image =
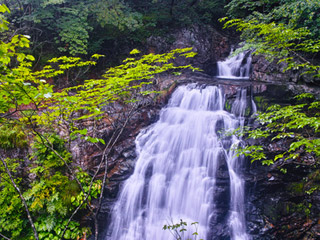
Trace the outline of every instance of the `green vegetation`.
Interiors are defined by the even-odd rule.
[[[313,95],[309,94],[302,94],[295,97],[298,104],[281,107],[278,105],[274,105],[268,108],[266,113],[259,113],[256,120],[260,123],[259,127],[252,129],[246,129],[247,138],[258,139],[265,138],[270,140],[274,143],[278,143],[282,147],[278,151],[279,153],[274,156],[273,159],[267,159],[266,153],[269,151],[262,146],[249,146],[241,150],[241,153],[246,155],[252,157],[253,161],[257,160],[261,160],[263,165],[264,164],[270,165],[281,161],[280,167],[285,166],[287,160],[292,160],[298,165],[310,162],[316,166],[319,164],[320,150],[320,141],[319,137],[320,129],[320,116],[319,118],[320,101],[314,99]],[[291,143],[287,146],[280,142],[284,142]]]
[[[230,20],[223,18],[226,27],[236,27],[245,43],[239,51],[250,49],[256,54],[263,54],[271,61],[286,62],[286,70],[298,71],[317,80],[320,76],[319,54],[320,48],[320,2],[316,0],[297,1],[245,0],[220,1],[216,0],[148,0],[144,1],[88,0],[32,0],[16,1],[6,0],[6,5],[0,5],[0,161],[0,237],[6,239],[75,239],[88,236],[92,232],[81,222],[84,214],[95,220],[95,238],[99,236],[97,219],[107,179],[108,156],[139,107],[139,101],[147,96],[153,99],[156,94],[151,85],[155,76],[166,71],[173,73],[186,68],[195,70],[190,65],[176,67],[171,61],[177,57],[194,57],[190,49],[179,49],[163,54],[152,54],[141,56],[139,50],[133,50],[130,57],[126,59],[118,66],[108,69],[102,76],[87,80],[82,77],[104,56],[93,53],[104,52],[120,60],[125,49],[130,49],[134,46],[144,46],[146,39],[152,35],[165,36],[170,30],[197,24],[207,24],[219,26],[217,19],[225,16],[224,5]],[[296,97],[296,104],[291,106],[273,106],[257,117],[260,126],[242,133],[250,138],[274,142],[281,146],[274,155],[267,154],[269,150],[266,145],[246,147],[239,152],[267,165],[274,164],[285,174],[289,163],[298,167],[307,165],[316,169],[302,182],[291,186],[292,192],[310,195],[319,190],[319,160],[320,150],[319,131],[320,121],[319,116],[320,102],[307,93]],[[96,170],[90,176],[71,154],[71,143],[86,141],[103,153]],[[109,139],[103,139],[94,128],[84,127],[84,121],[88,126],[109,123],[114,133]],[[185,230],[186,222],[164,226],[178,239]],[[292,207],[310,214],[310,206],[307,201]],[[14,149],[23,149],[28,155],[9,158]],[[108,108],[114,102],[120,105],[120,109]],[[266,103],[261,99],[261,104],[265,109]],[[97,179],[98,174],[104,175],[101,179]],[[85,62],[80,56],[90,59]]]
[[[249,128],[238,130],[237,133],[243,135],[248,139],[255,139],[255,143],[260,145],[248,145],[238,150],[238,154],[242,154],[250,158],[252,162],[259,161],[264,165],[272,165],[284,174],[292,174],[292,169],[309,168],[311,173],[305,175],[302,179],[298,178],[291,184],[287,188],[288,195],[292,197],[301,200],[287,203],[287,210],[280,216],[299,212],[300,216],[304,215],[307,220],[311,216],[312,195],[318,193],[320,189],[319,173],[320,157],[320,101],[316,99],[312,94],[305,93],[295,97],[296,104],[285,106],[274,105],[270,107],[263,113],[258,113],[257,118],[258,125]]]
[[[190,240],[197,240],[199,234],[198,233],[198,227],[197,229],[198,222],[194,222],[190,225],[194,227],[194,232],[192,233],[192,237],[187,236],[186,238],[185,233],[186,231],[187,233],[187,222],[186,222],[181,219],[180,218],[180,222],[175,224],[174,223],[166,225],[163,226],[163,230],[169,230],[173,237],[177,240],[185,240],[183,239]],[[200,239],[198,240],[202,240],[204,239]]]
[[[27,144],[27,139],[25,134],[22,129],[21,126],[17,125],[12,128],[12,126],[2,125],[0,127],[0,148],[4,149],[8,149],[21,148],[26,147],[28,143]]]
[[[166,37],[167,32],[178,27],[189,26],[193,24],[210,24],[219,25],[217,19],[224,16],[224,8],[225,1],[211,0],[147,0],[143,1],[129,0],[50,0],[30,0],[18,1],[8,0],[2,2],[8,5],[11,13],[8,17],[12,25],[11,29],[16,33],[31,36],[32,48],[33,55],[41,58],[52,53],[55,57],[65,54],[73,56],[82,56],[99,52],[107,53],[117,60],[119,59],[119,54],[125,54],[121,49],[131,49],[138,46],[144,47],[147,38],[153,35],[159,35]]]
[[[241,32],[241,38],[245,41],[244,45],[239,51],[250,49],[255,54],[261,54],[267,57],[270,61],[275,59],[279,62],[285,62],[287,66],[285,70],[298,70],[303,74],[308,74],[316,79],[320,78],[320,67],[316,57],[320,50],[320,34],[319,30],[320,22],[319,14],[320,10],[320,2],[316,0],[298,1],[271,1],[267,0],[261,1],[240,1],[234,0],[227,5],[228,13],[233,19],[224,18],[220,21],[226,21],[225,27],[234,27]]]
[[[190,66],[175,66],[171,60],[177,57],[192,57],[196,54],[187,49],[178,49],[159,55],[150,54],[144,56],[127,58],[121,65],[108,69],[101,78],[86,80],[81,84],[68,88],[58,89],[49,83],[51,79],[62,79],[72,82],[82,70],[94,65],[101,55],[94,54],[89,61],[83,61],[78,57],[60,57],[51,59],[40,71],[32,71],[32,64],[35,59],[32,54],[27,54],[30,45],[29,36],[14,35],[0,42],[0,137],[1,141],[0,186],[0,237],[7,239],[76,239],[89,236],[92,230],[81,224],[84,214],[95,220],[95,238],[99,236],[97,221],[104,189],[106,184],[108,156],[132,117],[139,108],[139,101],[148,96],[155,97],[156,93],[150,85],[156,75],[168,71],[175,72],[186,68],[195,70]],[[78,141],[86,141],[94,146],[103,154],[93,174],[89,175],[71,154],[71,144]],[[109,122],[114,134],[106,141],[91,128],[84,128],[82,124],[85,121],[94,125]],[[0,28],[4,36],[9,33],[8,23],[2,14],[0,18]],[[9,157],[16,148],[24,149],[28,154],[18,159]],[[0,13],[10,12],[6,5],[0,5]],[[117,110],[111,107],[112,102],[123,106]],[[139,51],[134,49],[130,55],[139,56]],[[62,3],[66,1],[50,1],[46,4]],[[98,173],[102,173],[104,177],[97,179]],[[95,205],[91,202],[96,198]]]
[[[250,158],[252,162],[257,161],[264,165],[272,165],[271,171],[279,170],[278,174],[287,174],[292,177],[293,172],[301,170],[301,174],[287,187],[286,191],[291,198],[270,208],[266,215],[275,223],[282,218],[289,215],[295,219],[304,218],[308,220],[310,216],[316,216],[312,211],[312,199],[320,190],[319,178],[320,150],[320,101],[310,93],[304,93],[295,97],[293,105],[277,105],[269,106],[263,98],[255,97],[258,107],[262,112],[257,113],[256,122],[253,126],[238,130],[235,133],[245,137],[251,143],[238,150],[238,154],[242,154]],[[234,54],[248,49],[255,55],[262,55],[270,62],[274,62],[283,65],[285,70],[300,74],[301,78],[318,86],[320,77],[320,2],[316,0],[297,1],[291,0],[284,1],[264,0],[260,1],[246,0],[231,0],[226,6],[228,17],[220,19],[226,28],[231,28],[240,32],[243,42],[240,48]],[[304,178],[300,177],[304,174]]]

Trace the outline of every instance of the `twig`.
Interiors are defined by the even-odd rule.
[[[106,148],[105,149],[103,153],[101,162],[104,162],[105,160],[105,168],[102,185],[101,188],[98,205],[96,211],[94,221],[95,219],[95,240],[98,240],[98,234],[99,234],[98,230],[98,226],[97,217],[99,213],[101,207],[102,199],[106,182],[107,174],[107,169],[108,171],[107,164],[107,157],[110,152],[110,149],[112,149],[117,142],[119,138],[123,132],[129,121],[132,113],[134,112],[135,106],[133,106],[130,111],[127,118],[116,138],[110,148]],[[109,149],[108,153],[107,151],[106,153],[107,149]]]
[[[7,240],[13,240],[5,236],[0,233],[0,237],[1,237]]]
[[[21,200],[22,201],[27,213],[28,219],[30,223],[34,233],[36,240],[39,240],[38,234],[33,221],[28,207],[26,202],[19,188],[15,183],[10,171],[5,161],[1,158],[1,161],[4,166],[12,184],[19,194],[19,196]]]
[[[75,215],[82,206],[85,201],[87,201],[91,191],[93,185],[93,181],[94,181],[101,168],[104,159],[102,156],[102,160],[100,162],[96,171],[91,179],[91,181],[89,187],[88,194],[84,194],[85,196],[85,198],[76,209],[72,214],[68,220],[68,221],[63,232],[62,233],[61,238],[63,237],[67,229],[67,227]],[[104,152],[108,149],[113,140],[114,136],[118,129],[115,129],[110,139],[105,148]]]

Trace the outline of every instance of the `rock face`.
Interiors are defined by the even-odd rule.
[[[207,66],[227,57],[231,49],[231,41],[225,36],[221,33],[214,29],[209,26],[204,26],[194,25],[191,27],[181,29],[176,32],[168,34],[167,38],[161,37],[150,37],[147,42],[147,47],[149,52],[153,52],[160,53],[169,51],[173,49],[180,48],[192,47],[194,51],[198,53],[198,55],[192,59],[188,64],[192,64],[193,66],[202,68],[203,70]],[[185,64],[184,59],[177,59],[175,63],[181,64]]]
[[[251,79],[256,81],[275,82],[297,82],[302,79],[300,79],[300,72],[291,70],[289,71],[283,72],[286,66],[286,64],[282,62],[283,63],[277,63],[277,61],[275,60],[271,62],[267,61],[262,55],[254,55],[252,58],[252,72]]]
[[[299,70],[292,70],[284,71],[287,66],[284,62],[280,63],[276,60],[269,62],[264,56],[260,55],[254,55],[252,58],[252,73],[250,78],[255,81],[260,81],[278,83],[290,82],[297,83],[319,83],[319,78],[316,78],[309,74],[305,74],[301,75],[303,71]]]
[[[236,37],[232,37],[225,35],[209,26],[204,26],[194,25],[190,27],[181,29],[174,32],[170,33],[165,37],[153,36],[148,39],[146,45],[146,51],[149,52],[162,53],[167,52],[173,49],[180,48],[192,47],[193,51],[197,52],[197,56],[190,60],[178,58],[174,62],[179,65],[186,64],[191,64],[195,67],[198,67],[211,76],[216,76],[217,66],[217,62],[226,59],[230,53],[231,49],[239,44],[239,39]],[[277,60],[270,62],[262,55],[254,55],[252,58],[252,69],[250,79],[256,81],[260,81],[276,83],[292,82],[294,83],[303,82],[308,83],[318,81],[320,79],[314,79],[309,75],[301,75],[301,71],[295,70],[290,70],[283,72],[287,65],[283,62],[279,64]]]
[[[316,183],[320,181],[320,175],[319,170],[314,168],[314,162],[303,161],[305,164],[297,168],[297,164],[290,160],[286,160],[286,165],[287,173],[282,173],[279,169],[277,165],[267,166],[263,166],[258,162],[251,164],[248,162],[247,167],[243,174],[246,176],[246,183],[247,208],[246,213],[248,232],[252,235],[253,239],[260,239],[264,240],[275,239],[320,239],[320,221],[319,209],[320,201],[320,193],[314,193],[309,195],[305,192],[310,181]],[[256,86],[255,94],[255,100],[258,110],[263,111],[268,105],[273,103],[282,104],[287,104],[291,102],[287,101],[300,90],[287,84],[285,85],[263,85],[259,87]],[[265,139],[261,140],[250,140],[249,144],[264,145],[268,150],[268,158],[272,158],[281,151],[285,150],[292,143],[288,140],[278,140]]]
[[[252,164],[247,175],[251,177],[248,180],[248,193],[247,218],[249,231],[254,238],[266,240],[273,239],[319,239],[320,235],[319,220],[319,211],[320,197],[319,193],[310,196],[303,191],[303,179],[310,175],[314,170],[310,167],[305,167],[298,169],[294,169],[295,165],[286,165],[289,169],[287,174],[281,173],[278,169],[270,167],[270,168],[263,167],[258,164]]]

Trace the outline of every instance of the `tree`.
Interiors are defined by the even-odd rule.
[[[37,44],[48,42],[52,45],[56,46],[59,52],[69,54],[73,56],[85,55],[88,54],[89,40],[91,32],[95,26],[94,22],[98,21],[102,26],[111,25],[120,31],[136,29],[139,24],[140,14],[133,12],[128,5],[121,1],[106,0],[94,1],[93,0],[87,1],[55,0],[46,1],[42,0],[41,1],[27,0],[22,3],[19,1],[8,1],[9,7],[13,12],[11,17],[17,31],[21,34],[27,34],[32,36],[32,41]]]
[[[247,136],[247,138],[256,139],[268,139],[272,141],[281,141],[286,140],[287,146],[276,155],[271,159],[267,159],[267,150],[262,146],[256,146],[254,145],[243,148],[240,152],[245,155],[251,157],[253,161],[260,160],[264,164],[268,165],[277,163],[280,168],[293,161],[297,164],[304,164],[304,161],[309,161],[304,157],[307,155],[313,158],[312,162],[316,165],[319,165],[320,149],[320,142],[319,138],[320,126],[319,110],[320,106],[320,101],[315,99],[313,95],[308,93],[304,93],[295,97],[297,104],[285,106],[275,105],[269,107],[265,113],[259,113],[257,120],[260,124],[250,129],[247,128],[244,132]]]
[[[232,19],[224,18],[220,20],[225,22],[225,27],[234,27],[241,32],[242,39],[245,40],[244,46],[238,50],[249,49],[253,50],[253,54],[261,54],[265,56],[270,60],[277,59],[281,62],[286,62],[288,67],[284,70],[292,69],[296,70],[300,69],[303,74],[312,74],[315,78],[320,78],[320,66],[307,58],[313,54],[315,55],[320,52],[320,41],[318,33],[313,24],[318,25],[319,23],[318,15],[320,7],[320,2],[312,0],[304,1],[244,1],[231,1],[227,6],[229,15],[233,17],[244,17],[239,19]],[[319,131],[319,120],[317,112],[320,103],[309,94],[303,94],[296,97],[298,99],[312,99],[314,102],[305,103],[292,106],[280,107],[279,105],[268,108],[269,113],[260,113],[257,119],[263,127],[247,132],[249,138],[266,138],[273,137],[273,139],[293,138],[293,142],[288,150],[288,152],[275,156],[274,160],[267,160],[263,150],[262,146],[251,146],[246,148],[241,152],[247,155],[253,157],[253,160],[261,160],[265,164],[273,164],[276,159],[284,159],[297,158],[296,150],[303,146],[309,152],[319,147],[319,142],[316,138]],[[315,150],[315,156],[319,158],[319,152]],[[309,134],[300,131],[303,129]]]
[[[320,75],[320,68],[316,57],[320,50],[320,42],[318,28],[320,23],[318,16],[320,5],[319,1],[307,0],[309,1],[288,1],[284,3],[280,1],[260,1],[256,2],[248,1],[232,1],[226,6],[229,10],[229,15],[234,16],[242,16],[247,13],[247,17],[236,19],[223,18],[221,21],[226,21],[225,27],[235,27],[237,31],[241,31],[241,37],[245,44],[239,51],[247,50],[248,49],[253,50],[253,54],[261,54],[267,57],[270,61],[276,59],[280,62],[285,62],[287,66],[286,70],[292,69],[298,70],[303,74],[311,74],[316,80]]]
[[[68,215],[80,204],[69,204],[72,198],[81,199],[82,193],[92,197],[97,196],[99,181],[94,181],[93,191],[85,192],[84,187],[87,183],[88,174],[79,169],[76,173],[68,173],[62,168],[68,166],[70,155],[64,147],[64,140],[52,133],[45,136],[33,120],[35,115],[40,113],[40,106],[44,101],[52,96],[53,88],[44,80],[38,77],[39,75],[54,76],[61,74],[60,70],[48,69],[35,73],[31,69],[34,57],[20,52],[21,49],[29,47],[29,41],[27,37],[20,35],[15,35],[7,42],[0,42],[1,53],[0,58],[1,73],[0,94],[0,123],[1,139],[6,140],[1,142],[1,149],[2,153],[0,170],[1,174],[0,185],[1,190],[0,201],[1,208],[6,210],[1,213],[0,230],[1,236],[7,239],[11,238],[15,239],[20,238],[22,234],[27,238],[43,239],[48,238],[57,240],[65,228],[65,238],[75,238],[87,229],[80,228],[79,222],[73,221],[68,221]],[[32,149],[31,166],[26,165],[27,156],[23,159],[13,159],[4,157],[14,148],[27,148]],[[66,195],[72,185],[73,179],[77,179],[82,189],[76,188],[71,195]],[[7,23],[1,15],[1,29],[8,30]],[[35,174],[33,181],[26,181],[27,174]],[[0,5],[1,12],[10,11],[6,6]],[[21,173],[21,168],[27,168]],[[8,130],[10,130],[10,137],[8,137]]]
[[[98,52],[108,53],[108,57],[120,58],[119,55],[125,54],[119,50],[128,49],[138,46],[145,46],[146,39],[152,35],[159,35],[163,37],[167,37],[168,32],[172,29],[190,26],[193,24],[212,24],[217,25],[217,19],[224,16],[224,7],[225,1],[209,0],[190,0],[186,1],[176,0],[155,1],[155,0],[140,1],[132,0],[125,1],[109,0],[79,0],[75,1],[71,0],[26,0],[22,1],[8,0],[3,2],[7,3],[12,13],[9,17],[13,27],[13,31],[17,33],[31,36],[32,48],[33,55],[48,58],[46,55],[53,57],[59,56],[63,54],[70,56],[83,56],[92,54]],[[42,63],[46,63],[43,61],[38,60]]]
[[[178,49],[165,54],[157,55],[151,54],[142,56],[138,59],[132,57],[125,60],[122,65],[110,69],[99,79],[88,80],[80,85],[56,91],[53,85],[48,84],[48,79],[62,77],[69,69],[87,67],[97,63],[92,59],[98,59],[103,56],[97,54],[93,55],[91,61],[83,61],[77,57],[65,57],[53,58],[42,70],[36,71],[31,70],[34,56],[22,53],[22,49],[28,49],[30,43],[27,37],[22,35],[15,35],[6,42],[0,41],[0,140],[1,155],[0,172],[0,208],[5,210],[0,213],[0,236],[6,239],[19,239],[23,236],[29,239],[75,239],[90,234],[90,228],[80,225],[81,211],[96,217],[99,212],[104,186],[106,184],[108,155],[125,129],[131,117],[139,108],[139,101],[143,100],[148,95],[153,96],[155,93],[150,86],[154,76],[166,71],[174,71],[186,68],[193,69],[190,65],[184,66],[174,66],[170,61],[178,56],[187,57],[195,56],[189,49]],[[70,144],[78,139],[94,144],[102,153],[102,158],[92,177],[77,164],[70,152]],[[90,131],[80,124],[83,120],[97,124],[107,120],[113,128],[113,134],[106,142],[94,131]],[[28,156],[23,156],[18,159],[9,157],[11,151],[16,148],[22,148],[28,151]],[[1,14],[0,29],[8,30],[8,23]],[[112,107],[113,102],[124,106],[117,112]],[[94,208],[91,201],[94,198],[98,198],[98,204]],[[2,4],[0,9],[2,13],[10,10]],[[104,173],[102,179],[96,179],[102,169]],[[139,54],[139,50],[132,50],[131,55]],[[96,226],[95,234],[97,239],[99,233]]]
[[[319,193],[319,162],[320,152],[319,129],[320,125],[319,110],[319,101],[311,94],[305,93],[295,97],[295,104],[286,106],[275,105],[270,107],[264,112],[257,113],[256,124],[238,132],[247,138],[246,145],[239,150],[239,154],[242,154],[250,158],[252,162],[258,161],[265,165],[272,165],[272,169],[277,169],[284,174],[288,172],[292,175],[293,169],[306,168],[310,171],[310,175],[305,174],[303,179],[297,179],[295,183],[291,184],[291,188],[299,187],[299,194],[290,189],[289,195],[296,200],[292,205],[297,212],[302,210],[307,220],[311,214],[311,206],[312,194]],[[285,70],[297,71],[317,84],[320,76],[319,54],[320,50],[319,19],[320,2],[315,0],[299,1],[271,1],[267,0],[259,1],[237,1],[233,0],[227,5],[228,13],[232,19],[224,18],[225,27],[232,27],[241,32],[241,38],[244,42],[242,48],[237,51],[249,49],[255,54],[260,54],[270,61],[285,62],[286,66]],[[272,145],[278,146],[273,150]]]
[[[261,22],[266,23],[270,23],[274,22],[279,23],[286,24],[293,28],[300,28],[307,27],[310,31],[313,38],[315,39],[319,37],[319,13],[320,5],[318,0],[296,1],[292,0],[286,1],[272,1],[268,0],[258,1],[243,1],[245,0],[236,1],[234,0],[226,5],[228,16],[232,18],[240,18],[248,20],[254,18],[258,19]]]

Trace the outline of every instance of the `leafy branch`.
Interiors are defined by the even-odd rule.
[[[295,28],[289,25],[282,23],[274,23],[276,22],[267,23],[263,22],[256,18],[246,19],[228,19],[227,17],[219,20],[225,22],[223,27],[228,28],[234,27],[236,30],[241,32],[241,36],[245,43],[243,47],[236,51],[253,50],[253,54],[257,55],[262,54],[270,61],[278,58],[278,63],[285,62],[287,66],[283,71],[292,70],[301,70],[303,74],[310,74],[315,77],[320,77],[320,66],[311,62],[305,55],[319,53],[320,49],[320,40],[312,39],[310,30],[304,27],[299,28]]]
[[[261,125],[250,129],[246,129],[242,132],[248,139],[265,140],[269,141],[273,144],[278,144],[282,147],[279,148],[271,159],[267,159],[267,153],[271,151],[266,145],[248,145],[243,148],[238,150],[238,153],[250,157],[254,161],[261,161],[261,163],[267,165],[276,164],[280,167],[283,167],[288,160],[290,164],[292,162],[298,165],[312,165],[316,166],[319,164],[320,150],[320,143],[319,139],[320,129],[320,121],[319,112],[320,102],[314,98],[313,94],[305,93],[295,97],[297,103],[294,105],[284,106],[274,105],[268,108],[265,113],[259,113],[256,120]]]

